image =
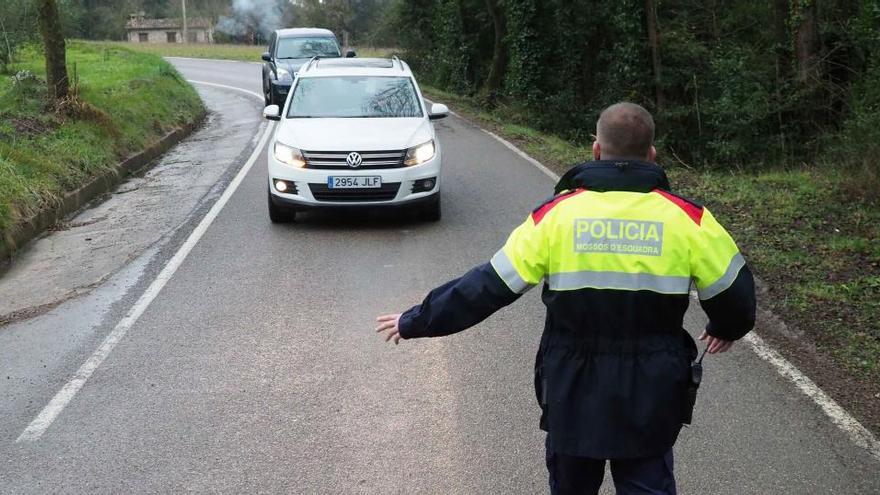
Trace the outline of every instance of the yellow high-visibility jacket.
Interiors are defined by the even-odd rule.
[[[403,338],[444,335],[471,327],[539,283],[543,283],[543,301],[547,308],[546,324],[536,362],[536,393],[543,412],[541,426],[549,432],[554,449],[562,454],[607,459],[644,457],[662,454],[675,443],[687,407],[685,393],[697,347],[682,326],[692,283],[710,320],[707,332],[725,340],[738,340],[754,326],[755,302],[753,277],[732,238],[705,207],[672,194],[664,171],[656,164],[634,161],[600,161],[581,164],[564,176],[557,187],[565,190],[532,212],[489,262],[431,292],[422,304],[409,310],[401,318],[400,327]]]

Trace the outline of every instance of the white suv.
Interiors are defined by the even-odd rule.
[[[446,105],[435,104],[427,111],[419,88],[408,66],[395,57],[391,59],[348,58],[312,59],[299,70],[283,109],[273,104],[265,108],[264,117],[278,122],[268,153],[268,202],[270,219],[274,222],[293,221],[297,211],[313,208],[365,206],[408,206],[418,209],[425,219],[440,220],[440,194],[441,148],[431,121],[448,116]]]

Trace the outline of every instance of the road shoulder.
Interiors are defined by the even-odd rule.
[[[226,176],[234,172],[251,152],[264,126],[259,115],[258,103],[248,95],[213,87],[197,87],[210,112],[203,127],[159,158],[147,172],[123,182],[112,192],[100,198],[90,207],[61,222],[47,234],[31,243],[0,279],[0,325],[39,315],[65,301],[91,291],[111,275],[154,245],[169,240],[200,204],[216,198],[218,186]]]

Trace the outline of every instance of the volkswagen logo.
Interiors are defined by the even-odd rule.
[[[352,152],[347,155],[346,162],[350,168],[358,168],[362,163],[362,158],[360,154],[356,152]]]

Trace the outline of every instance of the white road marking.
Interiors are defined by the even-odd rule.
[[[856,419],[797,368],[767,344],[763,340],[754,330],[743,339],[759,357],[771,364],[780,375],[789,380],[805,395],[817,404],[830,420],[849,437],[854,444],[865,449],[876,459],[880,461],[880,441]],[[480,128],[485,132],[555,181],[561,178],[537,160],[527,154],[508,141],[485,129]]]
[[[848,435],[852,442],[868,451],[875,458],[880,462],[880,444],[873,434],[822,390],[811,380],[777,352],[764,342],[762,338],[754,332],[750,332],[744,339],[759,357],[770,363],[781,375],[795,384],[797,388],[819,406],[830,419],[836,425]]]
[[[162,57],[168,59],[185,60],[200,61],[217,62],[236,63],[240,63],[258,65],[262,65],[262,62],[255,62],[238,60],[226,59],[219,59],[201,58],[189,57],[167,56]]]
[[[274,127],[271,123],[265,127],[258,144],[244,165],[224,191],[221,196],[158,275],[125,316],[118,323],[89,358],[17,438],[16,442],[33,442],[38,440],[60,414],[115,347],[124,337],[174,274],[207,230],[242,182],[261,153]],[[262,100],[262,95],[244,89],[199,81],[189,81],[194,83],[220,87],[250,94]]]
[[[217,87],[241,92],[251,95],[263,101],[264,96],[256,92],[232,86],[225,85],[221,84],[195,80],[187,80],[188,82],[198,84]]]
[[[501,143],[506,147],[541,171],[556,182],[558,182],[561,176],[559,176],[544,165],[508,141],[488,130],[481,128],[481,130]]]
[[[514,153],[537,168],[550,178],[555,182],[559,182],[560,176],[552,171],[540,162],[523,151],[510,142],[490,131],[482,127],[477,125],[480,130],[493,138],[502,144]],[[470,120],[463,117],[450,109],[449,114],[472,123]],[[434,102],[428,98],[424,98],[425,101],[434,105]]]

